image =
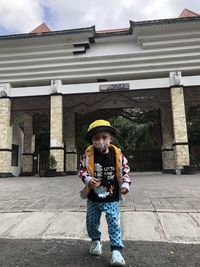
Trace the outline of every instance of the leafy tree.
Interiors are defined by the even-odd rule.
[[[113,143],[120,147],[123,151],[144,150],[159,149],[160,147],[159,141],[157,140],[156,133],[158,131],[156,127],[156,122],[154,122],[155,118],[155,113],[150,120],[145,113],[140,110],[132,109],[123,109],[123,115],[120,115],[113,117],[113,114],[111,112],[111,118],[105,118],[110,121],[112,126],[116,128],[118,133],[114,139]],[[83,137],[87,131],[87,127],[85,124],[78,132],[76,138],[77,150],[81,155],[88,145],[86,141],[85,141]]]
[[[117,117],[110,120],[112,125],[117,129],[118,133],[117,137],[113,140],[123,151],[128,150],[130,151],[135,150],[150,149],[154,149],[159,148],[159,144],[154,135],[154,123],[151,121],[149,121],[142,123],[135,122],[121,116],[117,116]]]

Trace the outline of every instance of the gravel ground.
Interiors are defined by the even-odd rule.
[[[103,254],[98,257],[90,256],[88,253],[90,243],[86,241],[76,240],[32,240],[22,239],[18,240],[14,239],[0,239],[0,246],[1,250],[0,257],[0,266],[5,267],[26,267],[24,266],[51,267],[55,266],[64,267],[78,267],[82,266],[89,267],[105,267],[109,266],[109,259],[110,255],[109,244],[108,242],[103,243]],[[133,267],[194,267],[200,266],[200,245],[186,244],[179,244],[152,242],[136,242],[126,241],[125,244],[126,248],[124,251],[124,256],[126,260],[126,266]]]

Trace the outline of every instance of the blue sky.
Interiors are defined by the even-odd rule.
[[[29,32],[39,25],[43,22],[46,22],[52,30],[58,30],[87,27],[95,25],[97,30],[129,27],[129,20],[137,21],[146,20],[178,17],[181,12],[184,8],[187,8],[199,14],[200,14],[200,0],[118,0],[49,0],[2,0],[0,3],[0,35],[23,33]]]

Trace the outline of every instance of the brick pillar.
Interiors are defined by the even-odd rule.
[[[33,119],[32,115],[25,114],[24,117],[24,138],[23,145],[22,164],[22,171],[21,176],[32,176],[33,174],[33,159],[34,145],[33,126]]]
[[[171,94],[172,116],[173,126],[174,136],[174,140],[173,144],[174,150],[175,170],[179,170],[183,169],[183,166],[188,166],[190,161],[189,157],[188,138],[187,134],[186,115],[185,111],[184,94],[183,89],[184,88],[176,86],[178,87],[171,87]]]
[[[62,95],[58,94],[54,94],[56,95],[51,95],[51,108],[50,129],[50,154],[54,155],[57,162],[56,171],[56,175],[66,175],[64,172],[64,155],[63,134],[63,99]]]
[[[68,111],[65,119],[66,127],[66,149],[65,153],[66,167],[66,173],[69,174],[73,175],[77,174],[77,155],[75,141],[75,113],[71,111]]]
[[[170,117],[171,112],[170,107],[166,106],[168,107],[161,107],[161,117],[162,137],[162,154],[163,172],[166,173],[170,173],[174,172],[174,167],[175,169],[174,162],[174,150],[172,145],[173,143],[173,130],[171,120],[171,115]]]
[[[11,101],[10,99],[6,97],[2,97],[1,99],[0,97],[0,177],[12,177],[11,156],[12,158],[12,129],[10,124],[11,112]]]

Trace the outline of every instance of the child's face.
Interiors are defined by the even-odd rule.
[[[110,144],[112,141],[112,135],[108,132],[99,132],[101,133],[97,133],[93,136],[92,141],[92,142],[94,146],[98,151],[102,153],[106,153],[108,152],[108,148]]]

